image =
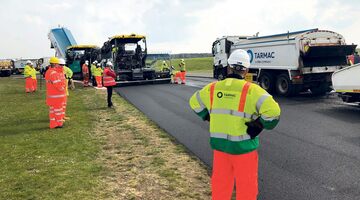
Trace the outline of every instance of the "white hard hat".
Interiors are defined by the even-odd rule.
[[[27,59],[26,64],[30,64],[30,65],[34,64],[29,60],[28,61]]]
[[[84,62],[87,64],[90,62],[87,60]]]
[[[110,61],[109,61],[105,64],[108,66],[113,66],[112,62]]]
[[[94,62],[94,63],[98,63],[96,59]]]
[[[64,59],[63,58],[59,58],[59,64],[61,65],[65,65],[66,64]]]
[[[97,63],[97,66],[100,67],[102,65],[99,63]]]
[[[184,62],[184,59],[181,59],[181,62]]]
[[[231,68],[235,67],[236,65],[241,66],[245,68],[249,68],[250,66],[250,58],[247,52],[241,49],[240,49],[233,51],[230,55],[228,59],[228,64],[229,64]]]
[[[166,61],[163,61],[163,63],[166,63]]]

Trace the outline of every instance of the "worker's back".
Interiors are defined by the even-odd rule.
[[[271,117],[276,117],[280,115],[280,109],[278,105],[268,93],[258,85],[240,79],[232,78],[228,78],[218,82],[214,82],[206,86],[195,95],[190,102],[192,108],[196,110],[198,106],[198,111],[205,109],[210,113],[210,132],[211,136],[210,143],[213,149],[214,149],[233,154],[240,154],[252,151],[258,147],[259,143],[258,137],[251,139],[247,132],[248,126],[244,123],[252,121],[260,117],[266,118]],[[270,129],[274,127],[268,126],[267,129]]]

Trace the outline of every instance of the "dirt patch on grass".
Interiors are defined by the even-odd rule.
[[[105,168],[103,175],[103,191],[99,193],[99,198],[114,199],[211,199],[210,184],[210,180],[206,166],[199,160],[193,156],[190,156],[182,146],[178,144],[155,124],[149,120],[139,111],[120,97],[116,95],[112,96],[116,108],[112,109],[106,108],[106,92],[98,90],[94,92],[98,99],[96,102],[88,102],[99,108],[96,112],[95,132],[97,137],[100,137],[102,146],[102,152],[99,160]]]

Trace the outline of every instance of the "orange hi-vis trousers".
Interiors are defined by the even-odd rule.
[[[97,85],[97,87],[101,88],[102,86],[102,76],[95,76]]]
[[[183,84],[185,84],[186,80],[186,71],[182,71],[184,72],[180,72],[180,77]]]
[[[178,79],[182,80],[181,81],[181,83],[185,84],[186,80],[186,72],[179,72],[175,73],[174,79],[174,83],[178,83]]]
[[[31,77],[27,77],[25,80],[25,90],[27,93],[32,92],[34,91],[34,87],[33,80]]]
[[[258,193],[258,154],[256,150],[245,154],[234,155],[215,150],[214,149],[213,170],[211,183],[212,191],[212,200],[230,200],[234,186],[234,182],[235,180],[236,192],[236,200],[256,200]]]
[[[63,124],[63,105],[59,104],[61,105],[55,105],[49,106],[49,112],[50,124],[50,128],[52,129],[58,126],[62,126]]]
[[[35,92],[37,89],[37,79],[32,79],[33,87]]]

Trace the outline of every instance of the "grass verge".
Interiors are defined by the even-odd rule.
[[[71,117],[63,129],[48,130],[48,111],[45,103],[44,90],[34,94],[24,94],[24,79],[0,78],[1,103],[0,114],[0,199],[210,199],[210,193],[209,178],[206,167],[196,158],[188,155],[185,149],[179,145],[155,124],[147,119],[142,113],[117,95],[112,96],[116,106],[114,110],[106,108],[105,91],[90,88],[71,91],[68,106],[68,112]]]

